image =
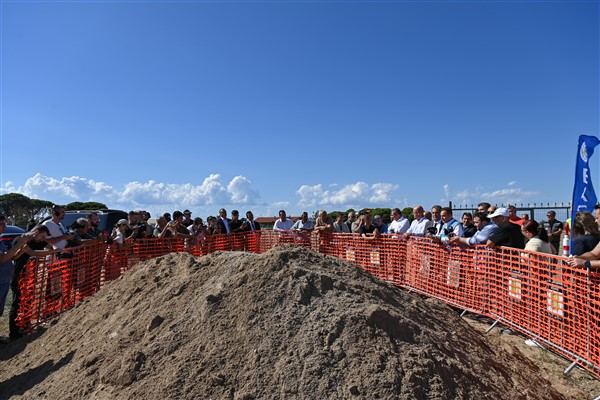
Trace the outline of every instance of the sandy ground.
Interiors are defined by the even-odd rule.
[[[568,399],[594,399],[600,395],[600,380],[588,372],[578,367],[571,370],[569,374],[564,374],[565,369],[569,367],[571,362],[548,350],[540,347],[532,347],[525,344],[526,337],[514,332],[510,333],[502,333],[505,327],[496,327],[487,334],[486,331],[494,321],[487,318],[475,318],[465,315],[464,320],[491,343],[495,346],[501,347],[510,353],[518,351],[539,367],[539,374],[549,381],[553,387]]]
[[[524,337],[497,329],[484,333],[491,321],[464,317],[441,303],[382,283],[349,263],[301,248],[279,247],[264,254],[218,253],[196,259],[187,254],[173,254],[147,261],[59,318],[54,324],[26,338],[0,346],[0,398],[147,399],[273,399],[286,398],[309,399],[386,398],[417,399],[593,399],[600,394],[600,383],[586,372],[576,369],[566,376],[562,373],[570,363],[543,349],[524,345]],[[6,315],[0,322],[0,336],[7,336]]]

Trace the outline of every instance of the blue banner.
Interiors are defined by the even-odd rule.
[[[600,144],[600,141],[597,137],[584,135],[580,135],[579,139],[577,155],[575,181],[573,195],[572,207],[571,224],[574,222],[577,211],[586,211],[593,214],[597,199],[592,182],[589,165],[589,160],[593,154],[594,148]],[[571,240],[571,249],[572,247],[572,238]]]

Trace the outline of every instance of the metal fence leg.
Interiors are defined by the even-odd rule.
[[[569,374],[577,364],[579,360],[580,361],[581,360],[577,359],[571,363],[564,371],[563,373],[565,374]]]
[[[499,319],[495,321],[486,331],[486,333],[490,332],[499,322]]]

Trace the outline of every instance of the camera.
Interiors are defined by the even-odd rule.
[[[444,230],[444,234],[450,238],[452,238],[453,237],[457,235],[452,231],[446,228]]]
[[[427,233],[434,235],[437,233],[437,228],[434,226],[432,226],[427,228]]]

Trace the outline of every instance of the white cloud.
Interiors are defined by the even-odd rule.
[[[222,205],[232,204],[232,194],[228,192],[222,182],[219,174],[211,174],[199,185],[195,185],[190,183],[180,184],[170,184],[158,182],[151,180],[145,183],[135,182],[126,183],[124,190],[119,196],[118,203],[132,203],[140,205],[149,204],[166,204],[190,206]]]
[[[8,181],[2,191],[5,192],[17,192],[32,198],[45,199],[54,199],[51,201],[66,203],[64,202],[83,201],[101,201],[97,198],[109,198],[114,192],[113,188],[105,183],[74,176],[70,177],[65,177],[58,179],[50,177],[38,173],[26,180],[23,186],[17,187],[12,181]]]
[[[9,181],[1,188],[0,192],[17,192],[32,198],[38,198],[62,204],[78,201],[97,201],[113,207],[128,209],[145,208],[149,210],[156,209],[166,209],[170,210],[181,207],[191,208],[217,205],[256,204],[259,197],[259,192],[253,189],[250,181],[242,176],[236,176],[226,186],[222,181],[220,174],[211,174],[199,185],[190,183],[178,184],[157,182],[153,180],[146,182],[129,182],[121,188],[115,188],[105,183],[75,176],[58,178],[48,177],[39,173],[31,178],[27,179],[23,186],[16,186],[13,182]]]
[[[399,186],[395,184],[385,183],[376,183],[371,186],[372,194],[369,199],[369,202],[375,205],[388,204],[391,200],[391,193],[399,188]]]
[[[370,185],[364,182],[359,182],[343,186],[338,190],[324,190],[322,184],[318,184],[313,186],[303,185],[296,192],[300,197],[298,205],[304,207],[329,207],[333,206],[343,208],[370,206],[388,206],[392,200],[392,196],[399,186],[395,184],[387,183],[377,183]]]
[[[452,193],[448,184],[444,184],[446,185],[443,185],[444,193],[446,198],[450,198],[452,197]]]
[[[510,186],[514,186],[517,182],[517,181],[512,180],[514,181],[507,182],[509,183],[506,185]]]
[[[530,201],[540,195],[540,193],[531,191],[527,191],[517,187],[502,188],[484,192],[481,187],[477,187],[470,189],[465,189],[456,193],[453,192],[447,183],[443,188],[446,198],[442,202],[452,201],[456,205],[475,205],[482,201],[486,201],[495,204],[520,203]],[[517,181],[511,181],[507,186],[514,186]]]
[[[525,202],[529,199],[532,199],[540,194],[536,192],[526,191],[522,189],[518,188],[510,189],[501,189],[488,193],[482,193],[482,199],[491,203],[501,204],[512,203],[510,204]]]
[[[231,199],[233,203],[244,204],[252,203],[256,199],[260,197],[258,191],[252,189],[251,185],[251,181],[242,176],[235,176],[232,180],[227,187],[227,191],[231,194]]]

